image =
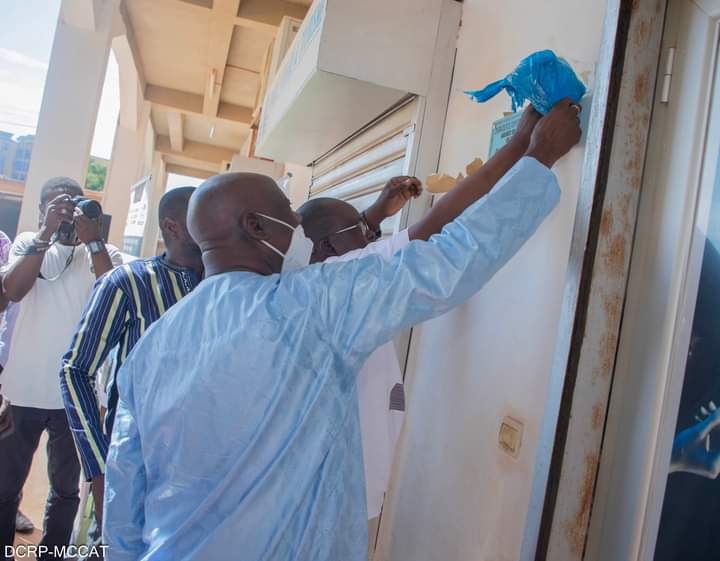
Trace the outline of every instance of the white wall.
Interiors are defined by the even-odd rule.
[[[584,150],[579,146],[555,168],[564,194],[559,207],[518,255],[468,304],[443,317],[415,329],[407,375],[409,408],[389,501],[386,505],[376,561],[516,561],[520,555],[538,437],[559,315]],[[454,77],[439,170],[454,175],[476,156],[487,158],[491,123],[511,107],[505,94],[482,106],[470,102],[462,92],[501,78],[530,52],[550,47],[568,60],[589,85],[598,53],[605,4],[599,0],[547,0],[543,2],[465,0]],[[523,444],[518,459],[511,458],[497,446],[500,422],[506,414],[524,422]]]
[[[289,163],[285,163],[285,173],[289,172],[293,174],[289,184],[289,191],[288,195],[292,207],[296,209],[308,200],[309,188],[312,177],[312,167]]]

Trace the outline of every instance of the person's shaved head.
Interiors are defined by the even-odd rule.
[[[174,264],[194,269],[198,271],[202,271],[202,265],[200,249],[190,235],[187,226],[187,215],[190,198],[195,191],[195,187],[179,187],[166,192],[161,199],[158,206],[158,219],[163,240],[167,249],[167,258]]]
[[[307,235],[314,242],[313,262],[323,261],[329,257],[343,254],[349,251],[363,248],[368,242],[367,238],[359,227],[337,234],[342,230],[357,225],[361,222],[361,216],[357,209],[347,202],[333,198],[316,198],[305,203],[297,210],[302,218],[303,227]]]
[[[199,186],[191,198],[188,213],[188,229],[200,247],[208,276],[229,271],[246,270],[264,274],[272,274],[280,271],[283,259],[260,242],[265,240],[283,253],[287,250],[292,233],[291,229],[261,216],[266,215],[285,222],[294,229],[300,222],[300,217],[292,211],[289,201],[271,177],[252,173],[227,173],[212,177]]]
[[[298,213],[302,216],[305,232],[314,242],[331,235],[338,230],[358,222],[361,218],[360,213],[350,204],[339,199],[326,197],[313,199],[305,203],[298,209]]]
[[[186,187],[180,187],[172,189],[164,194],[159,203],[158,210],[158,215],[160,223],[166,218],[171,218],[175,220],[185,219],[187,215],[188,206],[190,198],[196,189],[195,187],[188,186]]]

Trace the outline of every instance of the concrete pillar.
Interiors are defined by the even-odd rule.
[[[142,178],[145,173],[144,151],[145,153],[146,132],[149,122],[149,108],[147,114],[140,120],[140,124],[134,128],[128,127],[120,120],[116,130],[111,159],[103,195],[103,206],[104,212],[112,216],[109,243],[121,248],[123,244],[123,240],[130,201],[130,187]]]
[[[78,0],[64,0],[54,39],[39,118],[38,127],[20,215],[19,231],[36,230],[41,186],[46,180],[55,176],[69,176],[84,184],[99,103],[107,65],[116,9],[115,1],[93,2]]]
[[[166,165],[160,152],[155,151],[153,157],[151,185],[148,194],[148,210],[142,244],[141,251],[141,257],[149,257],[156,254],[157,244],[160,235],[158,217],[158,211],[159,201],[166,191],[167,179],[167,174]]]

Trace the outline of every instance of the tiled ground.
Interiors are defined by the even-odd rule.
[[[15,544],[36,544],[40,541],[45,501],[48,493],[47,465],[46,446],[47,438],[45,433],[41,439],[39,448],[34,459],[30,474],[23,491],[23,498],[20,509],[35,523],[36,529],[32,534],[16,534]],[[34,561],[34,557],[25,557],[24,560]]]

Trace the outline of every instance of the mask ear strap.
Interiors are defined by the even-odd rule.
[[[265,240],[260,240],[260,242],[284,259],[285,255],[271,244]]]
[[[257,215],[265,218],[269,220],[283,225],[293,231],[296,229],[289,224],[279,219],[257,212],[256,213]]]

